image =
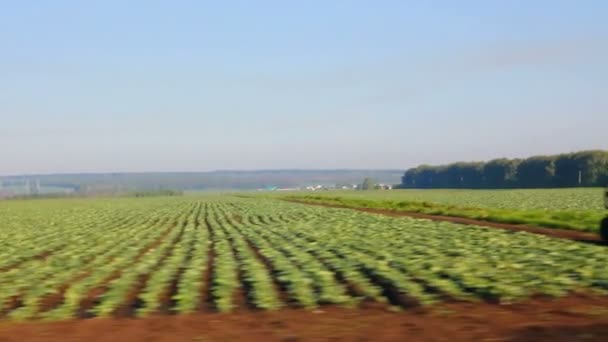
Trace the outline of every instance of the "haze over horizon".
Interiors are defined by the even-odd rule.
[[[259,1],[167,1],[82,1],[13,2],[4,4],[0,16],[0,175],[99,172],[207,171],[222,169],[405,169],[417,165],[560,153],[593,149],[608,149],[608,62],[608,1],[508,1],[416,2],[394,1],[309,1],[305,2]]]

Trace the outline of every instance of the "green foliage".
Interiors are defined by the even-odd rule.
[[[601,209],[601,192],[597,189],[560,189],[556,190],[524,190],[492,191],[470,190],[466,191],[444,190],[396,190],[388,192],[369,192],[362,196],[352,192],[332,192],[315,195],[293,195],[286,198],[317,203],[331,204],[359,208],[372,208],[469,218],[501,223],[524,224],[547,227],[597,232],[599,221],[603,218],[605,210]]]
[[[608,154],[601,151],[585,151],[583,152],[572,153],[558,156],[555,162],[555,178],[554,182],[556,186],[564,187],[608,185]]]
[[[521,161],[519,160],[511,160],[504,158],[502,159],[496,159],[488,162],[483,165],[483,169],[484,185],[488,187],[505,188],[513,187],[516,185],[517,175],[517,168]]]
[[[523,188],[544,188],[554,186],[553,180],[555,173],[555,160],[558,159],[554,156],[536,156],[525,159],[518,165],[517,172],[517,185]]]
[[[402,178],[401,188],[468,188],[472,189],[483,188],[538,188],[561,187],[576,187],[581,186],[588,187],[608,185],[608,151],[583,151],[580,152],[550,156],[535,156],[521,160],[517,159],[497,159],[484,163],[456,163],[438,166],[421,165],[406,171]]]
[[[289,304],[309,309],[328,304],[354,306],[361,300],[370,300],[403,308],[437,303],[446,297],[467,301],[494,300],[505,302],[522,300],[534,294],[563,295],[576,291],[607,293],[608,289],[607,256],[605,248],[528,234],[404,218],[394,218],[347,210],[323,208],[285,202],[275,199],[210,196],[194,197],[122,198],[86,200],[16,201],[0,207],[0,310],[10,319],[69,319],[86,309],[95,316],[111,316],[126,308],[141,317],[169,310],[181,313],[193,312],[211,302],[217,311],[230,312],[242,304],[262,310],[273,310]],[[455,213],[494,215],[495,211],[485,208],[470,209],[424,203],[424,210],[439,211],[447,207]],[[555,222],[586,219],[576,213],[552,213]],[[366,203],[366,205],[390,205],[408,209],[416,203],[387,201]],[[544,220],[540,210],[525,213],[527,220]],[[383,193],[387,196],[395,192],[352,192],[367,196]],[[241,292],[248,303],[237,301]],[[359,203],[355,198],[342,203]]]

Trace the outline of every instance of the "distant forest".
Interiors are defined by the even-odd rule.
[[[269,188],[293,188],[312,185],[334,185],[338,183],[358,184],[366,177],[371,177],[376,181],[392,184],[398,184],[403,170],[290,170],[286,170],[267,170],[237,171],[225,170],[205,172],[129,173],[68,174],[15,176],[0,177],[0,194],[18,189],[25,195],[37,192],[28,190],[39,186],[42,190],[49,187],[56,189],[64,189],[76,194],[123,193],[171,190],[182,191],[213,190],[249,190]]]
[[[497,159],[486,162],[461,162],[437,166],[423,165],[407,170],[402,178],[401,188],[487,188],[491,189],[506,188],[540,188],[563,187],[592,187],[608,185],[608,151],[595,150],[547,156],[536,156],[524,159]]]

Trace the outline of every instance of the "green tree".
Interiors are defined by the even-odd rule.
[[[602,181],[608,169],[608,152],[602,151],[582,151],[558,156],[555,162],[555,175],[556,185],[562,187],[591,186],[595,186],[602,185]]]
[[[403,188],[417,188],[416,179],[418,171],[418,168],[410,168],[405,172],[403,177],[402,178],[402,183],[400,187]]]
[[[416,174],[415,182],[417,187],[422,188],[430,188],[434,187],[434,178],[436,180],[437,168],[429,165],[422,165],[417,168],[418,170]]]
[[[516,187],[533,188],[591,186],[608,186],[608,151],[584,151],[573,153],[549,156],[535,156],[521,160],[504,158],[492,160],[486,163],[480,162],[460,162],[437,166],[422,165],[409,169],[403,174],[401,188],[511,188]]]
[[[483,168],[484,182],[485,186],[489,188],[506,188],[515,185],[517,172],[517,167],[519,163],[519,160],[512,160],[504,158],[500,159],[494,159],[485,164]]]
[[[519,165],[517,169],[518,186],[525,188],[544,188],[554,186],[555,162],[556,157],[552,156],[535,156],[523,160]]]

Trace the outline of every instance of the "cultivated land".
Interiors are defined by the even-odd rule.
[[[514,189],[486,190],[430,189],[426,190],[418,189],[397,190],[387,191],[383,190],[373,191],[333,191],[329,194],[337,194],[344,197],[375,200],[402,200],[423,201],[436,203],[456,205],[464,207],[475,207],[509,209],[529,210],[533,209],[548,210],[577,210],[598,212],[602,215],[605,211],[602,199],[602,188],[569,188],[567,189]],[[323,194],[322,191],[315,194]]]
[[[403,217],[394,217],[293,203],[273,198],[230,196],[182,197],[167,198],[0,201],[0,316],[0,335],[7,340],[70,338],[118,340],[192,338],[226,340],[245,337],[262,340],[338,338],[380,340],[403,340],[404,336],[442,340],[468,340],[489,337],[530,338],[585,337],[592,340],[608,334],[608,257],[605,247],[525,233]]]
[[[599,223],[606,213],[602,203],[602,188],[580,188],[574,189],[480,190],[403,190],[381,191],[336,191],[280,194],[279,197],[313,203],[336,205],[357,208],[369,208],[468,218],[493,222],[530,225],[583,231],[596,233],[599,229]]]

